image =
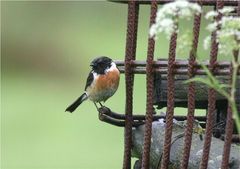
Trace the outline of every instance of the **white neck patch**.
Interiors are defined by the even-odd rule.
[[[113,70],[117,69],[116,65],[113,61],[111,64],[111,67],[105,70],[105,74],[106,73],[110,71],[114,71]]]

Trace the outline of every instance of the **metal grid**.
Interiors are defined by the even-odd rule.
[[[131,169],[132,128],[145,123],[144,144],[144,148],[143,150],[141,168],[144,169],[149,169],[149,158],[150,154],[152,122],[153,120],[162,117],[154,115],[153,105],[154,79],[154,72],[167,75],[167,80],[168,84],[167,89],[167,103],[166,126],[164,145],[160,169],[166,169],[168,168],[171,145],[171,140],[173,124],[173,118],[180,120],[187,119],[187,126],[185,130],[185,134],[183,156],[181,163],[181,169],[184,169],[188,167],[188,162],[191,146],[192,131],[194,119],[197,119],[206,122],[206,132],[204,142],[203,153],[200,168],[207,169],[210,148],[214,122],[214,115],[216,112],[216,92],[212,89],[208,89],[208,110],[207,117],[198,117],[194,116],[195,106],[195,83],[190,83],[188,87],[188,112],[187,117],[181,116],[174,116],[174,95],[175,91],[174,86],[174,76],[178,74],[183,74],[187,75],[191,78],[195,75],[200,75],[205,73],[195,61],[201,21],[201,15],[195,16],[194,19],[193,32],[194,36],[193,41],[193,47],[189,54],[189,61],[176,61],[177,32],[171,36],[168,60],[162,60],[154,61],[154,52],[155,42],[153,38],[148,38],[148,46],[147,61],[136,61],[136,49],[138,22],[139,6],[142,5],[147,4],[151,5],[150,22],[150,26],[154,23],[158,4],[164,4],[173,1],[170,0],[137,1],[131,0],[129,1],[115,1],[119,3],[126,3],[128,7],[127,33],[125,61],[117,61],[120,71],[125,74],[126,88],[126,100],[125,115],[112,112],[108,109],[101,109],[99,117],[102,121],[109,122],[118,126],[125,126],[123,169]],[[147,89],[146,114],[145,116],[139,115],[133,115],[133,92],[134,74],[146,74]],[[213,32],[210,56],[210,63],[205,63],[213,74],[220,75],[231,76],[232,72],[232,66],[230,62],[217,62],[218,49],[218,45],[216,41],[216,32]],[[227,168],[229,157],[231,144],[233,136],[233,122],[231,109],[228,105],[228,108],[225,141],[223,153],[223,158],[221,168],[223,169]],[[237,11],[237,15],[240,16],[240,1],[230,0],[191,0],[189,1],[198,3],[202,6],[214,6],[216,10],[228,5],[235,6]],[[121,121],[110,119],[105,115],[109,115]],[[233,52],[236,60],[238,56],[238,51]],[[220,15],[215,18],[218,20],[222,17]],[[237,73],[240,74],[240,69]]]

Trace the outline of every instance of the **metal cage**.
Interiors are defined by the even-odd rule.
[[[167,0],[137,1],[132,0],[128,1],[114,1],[118,3],[125,3],[128,7],[127,31],[126,44],[126,52],[124,61],[116,61],[121,73],[125,73],[126,91],[126,101],[125,114],[115,113],[108,109],[101,109],[99,115],[100,120],[119,126],[125,126],[123,169],[131,169],[132,128],[145,123],[144,144],[142,158],[141,169],[149,169],[149,161],[151,141],[152,122],[163,116],[155,115],[153,105],[157,104],[163,107],[167,106],[166,123],[164,146],[160,169],[167,169],[168,167],[171,145],[171,141],[173,122],[173,118],[180,120],[187,119],[187,126],[185,130],[184,141],[183,157],[181,161],[181,169],[187,169],[191,145],[192,131],[194,119],[202,121],[206,130],[202,157],[200,165],[200,169],[206,169],[208,165],[208,160],[212,135],[213,133],[214,117],[217,112],[216,91],[210,88],[208,89],[207,103],[202,103],[206,105],[207,112],[207,116],[194,117],[194,112],[196,108],[195,96],[196,86],[194,83],[189,83],[187,91],[187,99],[185,103],[177,103],[174,99],[176,75],[186,75],[188,79],[196,75],[205,75],[204,71],[196,61],[195,55],[198,47],[199,35],[201,20],[201,15],[194,16],[193,33],[193,47],[189,54],[189,60],[176,60],[177,33],[172,34],[170,41],[168,60],[154,60],[154,54],[155,42],[153,38],[148,37],[148,49],[146,61],[136,61],[136,50],[139,9],[139,5],[151,5],[150,20],[150,26],[154,23],[158,6],[173,1]],[[133,92],[134,74],[146,74],[147,89],[146,116],[133,114]],[[226,61],[222,62],[217,62],[218,49],[218,45],[216,41],[216,32],[213,32],[211,44],[210,59],[209,63],[205,63],[214,75],[231,76],[232,69],[231,62]],[[239,134],[233,132],[234,128],[234,123],[231,110],[227,103],[223,103],[226,105],[227,116],[225,128],[224,147],[222,157],[221,169],[228,168],[230,150],[230,146],[233,138],[239,140]],[[232,6],[236,9],[234,14],[236,17],[240,16],[240,1],[234,0],[191,0],[189,1],[198,3],[202,6],[212,6],[217,10],[223,8],[223,6]],[[157,98],[153,95],[156,93],[155,81],[156,83],[156,73],[160,75],[165,75],[167,83],[165,101],[156,102]],[[174,116],[174,107],[179,105],[183,104],[188,108],[188,112],[187,116]],[[240,56],[237,50],[234,54],[236,58]],[[236,98],[240,103],[240,93]],[[218,20],[222,17],[220,15],[215,18]],[[237,74],[240,74],[240,69]]]

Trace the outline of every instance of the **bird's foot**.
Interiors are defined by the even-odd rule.
[[[107,107],[105,106],[103,106],[98,109],[99,113],[108,115],[111,114],[111,110]]]

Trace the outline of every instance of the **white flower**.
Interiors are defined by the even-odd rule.
[[[187,52],[191,50],[192,46],[192,40],[193,42],[192,38],[193,40],[192,32],[189,30],[184,30],[184,33],[180,34],[177,39],[178,48],[177,49],[177,53],[179,53],[179,55],[186,55],[185,51],[186,52],[187,50]]]
[[[156,37],[157,34],[162,32],[166,34],[169,39],[174,32],[178,32],[178,26],[177,28],[178,19],[189,19],[195,15],[193,14],[197,14],[197,15],[201,13],[201,7],[196,3],[191,3],[186,0],[177,0],[171,3],[168,3],[164,5],[158,10],[155,22],[156,23],[151,26],[149,34],[150,34],[150,37]]]
[[[223,8],[219,10],[218,9],[219,13],[223,14],[227,14],[234,11],[234,8],[232,7],[225,7]]]
[[[157,35],[157,25],[155,24],[151,26],[150,29],[149,33],[150,37],[153,37],[156,33]]]
[[[207,26],[207,30],[208,30],[211,32],[216,31],[216,41],[218,42],[219,52],[225,55],[227,55],[231,54],[233,50],[237,50],[240,49],[240,42],[239,44],[240,36],[240,18],[238,17],[228,16],[224,16],[226,15],[232,11],[233,11],[233,8],[229,7],[226,7],[218,11],[218,12],[223,14],[224,15],[221,19],[221,20],[217,22],[215,21]],[[207,49],[210,45],[210,37],[206,37],[204,41],[204,48]],[[207,13],[206,18],[214,19],[211,17],[219,15],[218,14],[218,13],[210,11],[210,12]],[[218,25],[222,29],[217,30]]]
[[[217,29],[218,23],[216,22],[214,22],[212,23],[208,25],[207,25],[206,29],[211,32],[215,31]]]
[[[218,15],[218,12],[214,11],[209,11],[205,16],[206,19],[212,19]]]
[[[233,9],[235,8],[229,7],[225,7],[221,9],[220,9],[217,11],[211,11],[207,12],[207,14],[205,16],[206,19],[210,19],[213,20],[214,18],[215,17],[220,13],[224,15],[226,15],[235,10]]]
[[[240,18],[238,17],[228,16],[224,16],[219,22],[220,26],[221,24],[222,29],[232,29],[239,30],[240,32]]]
[[[211,36],[207,36],[204,40],[204,42],[203,46],[206,51],[208,48],[209,48],[211,40]]]

